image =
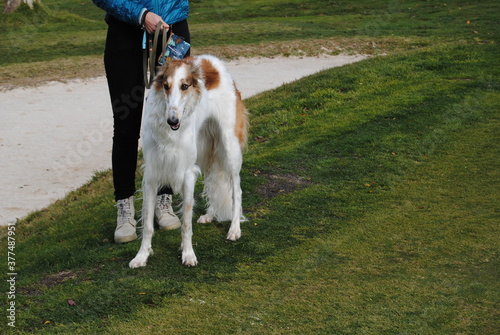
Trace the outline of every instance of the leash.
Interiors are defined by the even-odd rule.
[[[144,84],[147,89],[150,88],[154,79],[156,70],[156,58],[157,48],[160,31],[163,30],[162,39],[162,52],[160,56],[165,52],[166,45],[167,41],[167,32],[165,29],[161,29],[163,24],[160,21],[157,26],[154,34],[154,38],[151,40],[148,35],[146,31],[144,32],[142,45],[143,51],[143,66]],[[148,77],[148,70],[149,72],[149,80]]]

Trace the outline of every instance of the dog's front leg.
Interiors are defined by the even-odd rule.
[[[154,211],[156,199],[157,188],[147,183],[143,183],[143,197],[142,218],[143,228],[142,237],[142,241],[141,246],[139,251],[134,259],[130,261],[129,266],[131,268],[145,267],[148,257],[153,251],[151,245],[151,243],[154,231]]]
[[[182,237],[182,242],[181,246],[182,254],[182,264],[188,266],[197,266],[197,259],[193,249],[192,240],[193,231],[192,230],[192,220],[194,201],[194,189],[197,175],[194,170],[192,171],[186,171],[183,189],[183,212],[181,233]]]

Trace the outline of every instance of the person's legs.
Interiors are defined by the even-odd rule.
[[[142,33],[141,29],[118,21],[112,18],[108,18],[108,31],[105,49],[104,61],[114,120],[114,126],[112,156],[112,167],[115,199],[117,203],[117,225],[114,236],[115,242],[120,243],[131,241],[137,238],[134,206],[135,178],[137,163],[138,142],[140,133],[144,94],[144,87],[142,73]]]
[[[142,30],[138,27],[132,26],[110,18],[106,44],[104,60],[114,119],[114,132],[113,137],[112,160],[113,179],[115,191],[115,200],[127,199],[135,193],[135,175],[137,164],[138,141],[140,136],[142,114],[144,95],[144,90],[142,63]]]

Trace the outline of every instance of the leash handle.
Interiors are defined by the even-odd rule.
[[[144,83],[145,87],[148,89],[150,88],[154,79],[156,70],[156,56],[159,34],[162,29],[162,22],[159,22],[155,30],[153,40],[149,39],[148,48],[146,48],[146,43],[148,39],[147,32],[144,32],[142,45],[143,49],[143,61]],[[165,52],[166,45],[167,41],[167,33],[165,29],[163,29],[162,42],[162,52],[160,56]],[[149,80],[147,73],[149,69]]]

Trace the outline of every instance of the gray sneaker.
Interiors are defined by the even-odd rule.
[[[155,210],[155,214],[157,218],[160,229],[169,230],[178,229],[181,225],[179,218],[175,214],[172,207],[172,195],[163,194],[158,196],[157,197],[157,201]]]
[[[134,197],[132,196],[126,199],[118,200],[116,207],[118,208],[117,215],[117,226],[115,230],[114,237],[115,243],[123,243],[132,241],[137,239],[136,226],[136,221],[134,218],[135,213],[134,206]]]

